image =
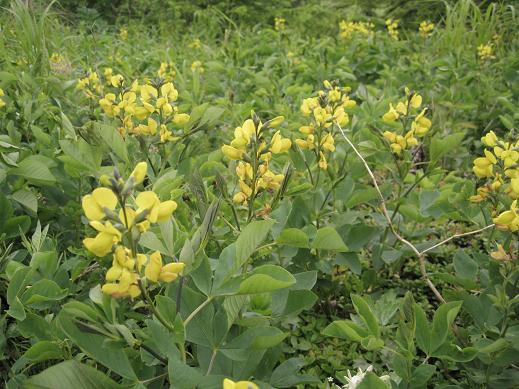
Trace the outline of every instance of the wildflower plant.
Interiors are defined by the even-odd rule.
[[[398,29],[399,25],[399,21],[397,20],[391,19],[387,19],[385,22],[388,34],[394,40],[398,40],[399,38],[399,33]]]
[[[285,153],[291,148],[292,144],[291,140],[282,136],[280,130],[271,135],[270,130],[275,129],[282,124],[284,118],[280,116],[263,123],[257,115],[253,112],[250,119],[246,120],[242,125],[234,130],[234,137],[230,144],[223,145],[221,149],[223,154],[228,158],[237,162],[235,170],[238,178],[239,191],[235,193],[232,199],[234,203],[241,204],[248,207],[248,217],[249,221],[254,215],[255,201],[264,193],[271,193],[281,188],[286,175],[280,173],[276,173],[271,170],[271,162],[273,155]],[[271,207],[274,197],[267,200],[267,209]]]
[[[112,266],[106,273],[106,282],[102,288],[103,292],[114,297],[138,297],[143,290],[142,278],[146,278],[150,282],[172,282],[185,266],[181,263],[170,263],[164,266],[160,252],[156,252],[148,256],[140,252],[138,243],[142,233],[147,231],[154,223],[158,223],[168,220],[177,206],[176,202],[169,200],[161,202],[156,194],[152,191],[142,191],[136,195],[135,190],[144,180],[147,172],[147,166],[146,162],[140,162],[136,167],[128,179],[124,181],[116,169],[112,177],[102,176],[100,180],[101,186],[82,198],[82,207],[91,228],[97,232],[96,237],[86,237],[83,242],[85,247],[96,256],[103,257],[111,253],[113,257]]]
[[[310,167],[308,170],[311,182],[317,185],[319,178],[319,170],[327,170],[329,157],[336,150],[335,143],[335,137],[337,133],[337,126],[344,127],[349,123],[350,119],[346,110],[350,110],[356,106],[356,102],[349,97],[350,87],[340,87],[337,81],[324,81],[324,90],[319,91],[317,96],[304,99],[300,108],[303,115],[309,119],[307,125],[299,127],[299,132],[306,137],[300,138],[295,141],[298,147],[302,150],[307,150],[315,155],[315,160],[319,169],[314,180]]]
[[[433,33],[435,26],[435,24],[429,21],[422,21],[419,26],[419,33],[421,37],[425,39],[430,37]]]
[[[374,24],[370,22],[366,22],[358,21],[358,22],[342,20],[339,24],[339,31],[340,29],[339,35],[341,39],[345,40],[349,40],[352,36],[356,34],[370,36],[374,35]]]
[[[432,125],[431,120],[426,116],[427,112],[427,108],[421,108],[422,104],[422,97],[417,93],[406,88],[405,91],[405,100],[397,102],[395,106],[390,102],[389,109],[382,117],[383,121],[387,123],[398,123],[398,130],[394,131],[384,131],[383,136],[389,143],[391,151],[400,157],[404,151],[411,149],[419,144],[418,139],[425,137],[428,133]]]

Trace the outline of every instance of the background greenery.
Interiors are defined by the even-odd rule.
[[[127,174],[143,157],[136,142],[127,141],[116,150],[99,125],[115,128],[94,102],[76,89],[76,82],[91,69],[101,73],[106,66],[130,80],[154,77],[161,62],[173,63],[182,112],[199,112],[190,124],[201,131],[187,140],[168,164],[178,178],[162,188],[162,194],[179,202],[174,229],[176,255],[204,221],[205,211],[218,195],[216,171],[226,180],[230,192],[235,185],[233,169],[218,150],[232,138],[232,131],[254,112],[264,119],[284,115],[283,135],[293,138],[305,120],[298,109],[303,99],[322,89],[322,81],[336,79],[352,88],[351,96],[357,103],[348,129],[384,185],[382,189],[389,199],[398,187],[409,188],[411,182],[394,183],[393,159],[380,135],[381,119],[389,103],[401,97],[405,85],[421,93],[433,116],[432,137],[425,143],[423,160],[432,161],[428,176],[404,199],[392,199],[391,208],[400,207],[399,226],[412,242],[425,242],[486,225],[493,216],[488,208],[468,201],[478,185],[471,171],[473,158],[482,153],[480,138],[490,130],[510,140],[517,140],[519,89],[519,48],[517,10],[512,2],[462,1],[98,1],[22,2],[1,1],[0,82],[6,104],[0,114],[0,297],[2,306],[0,343],[1,377],[8,388],[31,387],[27,379],[65,360],[82,364],[67,367],[92,376],[91,367],[126,387],[195,387],[176,380],[176,367],[189,377],[195,368],[205,373],[211,354],[207,344],[188,331],[189,359],[185,370],[172,363],[175,358],[159,346],[167,335],[142,307],[100,296],[96,286],[102,282],[109,260],[97,261],[80,244],[87,233],[79,199],[94,188],[100,173],[117,166]],[[325,330],[334,320],[352,318],[359,324],[364,317],[349,297],[362,294],[374,313],[386,345],[398,344],[404,324],[414,332],[421,308],[432,323],[439,306],[422,278],[415,257],[388,235],[378,211],[377,197],[364,169],[347,145],[340,145],[333,166],[336,175],[343,157],[347,172],[331,193],[331,199],[320,209],[329,187],[291,193],[271,216],[286,228],[298,228],[313,239],[318,227],[333,226],[347,251],[278,244],[275,248],[261,246],[277,241],[282,228],[274,229],[253,249],[254,266],[273,263],[310,280],[298,289],[302,303],[273,316],[272,300],[295,292],[284,290],[248,298],[229,337],[268,323],[270,339],[247,368],[229,367],[231,362],[217,359],[216,377],[199,387],[221,387],[222,376],[256,380],[264,387],[330,387],[327,376],[344,385],[346,371],[373,364],[378,375],[391,373],[395,387],[512,388],[518,385],[519,324],[517,320],[517,262],[501,264],[488,256],[498,242],[507,245],[517,238],[498,231],[461,239],[430,253],[428,272],[449,302],[463,301],[462,307],[452,307],[448,343],[453,342],[472,357],[447,358],[430,354],[413,344],[405,363],[384,349],[374,350]],[[125,325],[139,341],[147,344],[169,361],[170,371],[151,355],[129,345],[120,333],[94,351],[85,346],[85,333],[67,326],[67,318],[96,311],[96,325]],[[224,248],[239,238],[222,220],[231,216],[231,207],[223,201],[204,255],[210,273]],[[372,21],[376,33],[369,37],[359,34],[346,41],[338,37],[340,20]],[[280,170],[290,158],[294,168],[292,187],[308,182],[301,157],[293,149],[287,158],[275,162]],[[229,306],[220,301],[199,319],[210,327]],[[203,300],[200,286],[191,280],[185,311]],[[384,27],[386,18],[400,19],[400,41],[391,40]],[[425,19],[437,23],[433,35],[425,40],[418,35],[418,24]],[[480,61],[476,47],[492,41],[495,59]],[[286,18],[286,30],[274,30],[274,17]],[[128,366],[101,358],[107,348],[115,360],[131,361]],[[175,286],[154,293],[175,298]],[[204,74],[191,71],[193,61],[201,61]],[[244,363],[242,354],[228,357],[236,363]],[[121,38],[120,28],[128,29],[128,39]],[[49,60],[55,52],[62,58],[57,62]],[[199,197],[201,184],[206,196]]]

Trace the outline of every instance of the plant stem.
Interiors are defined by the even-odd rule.
[[[206,300],[197,307],[186,319],[183,324],[185,328],[193,318],[208,304],[213,300],[213,296],[208,296]]]

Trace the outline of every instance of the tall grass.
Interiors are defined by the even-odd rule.
[[[49,69],[49,52],[47,42],[47,34],[49,30],[48,24],[51,23],[51,8],[56,0],[51,1],[44,9],[36,9],[32,2],[19,0],[13,0],[7,10],[6,16],[10,16],[9,25],[13,41],[11,47],[18,51],[18,56],[22,56],[23,60],[27,63],[31,72],[36,75],[47,74]]]

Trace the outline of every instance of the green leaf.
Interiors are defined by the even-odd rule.
[[[431,141],[430,152],[430,156],[431,162],[435,162],[444,156],[452,152],[455,148],[459,147],[464,137],[464,133],[456,133],[442,137],[433,137]]]
[[[274,220],[266,220],[262,221],[255,221],[247,225],[242,231],[236,242],[236,264],[238,269],[249,258],[260,244],[264,241],[268,234],[268,233],[275,222]]]
[[[325,227],[318,230],[314,239],[311,246],[313,249],[326,250],[330,250],[342,252],[348,251],[348,249],[344,243],[342,239],[335,229],[331,227]]]
[[[303,385],[308,384],[312,387],[315,386],[310,384],[316,384],[320,382],[319,378],[309,375],[302,375],[298,373],[305,364],[304,360],[299,358],[290,358],[279,365],[272,373],[270,384],[276,388],[293,388],[299,385]]]
[[[426,385],[436,371],[436,366],[428,364],[422,364],[413,371],[410,383],[411,387],[421,387]]]
[[[39,362],[52,359],[62,359],[63,355],[60,348],[56,343],[51,341],[44,340],[36,343],[29,348],[24,354],[24,358],[26,358],[32,362]]]
[[[57,323],[64,333],[87,355],[105,366],[121,376],[128,379],[133,380],[137,378],[126,353],[123,348],[109,348],[106,344],[107,337],[91,332],[85,332],[76,325],[77,321],[74,317],[62,310],[57,317]]]
[[[265,265],[255,268],[250,276],[240,283],[238,294],[252,294],[270,292],[279,289],[286,288],[296,283],[295,277],[289,272],[280,266],[272,265]]]
[[[431,354],[431,329],[427,319],[425,313],[420,305],[415,303],[413,305],[415,318],[416,328],[416,339],[418,347],[427,355],[430,356]]]
[[[29,230],[31,223],[31,218],[25,214],[21,216],[16,216],[8,219],[3,227],[3,231],[6,235],[7,239],[17,237],[25,233]]]
[[[123,161],[128,163],[129,161],[126,145],[124,140],[120,134],[117,129],[111,126],[98,123],[97,122],[95,127],[96,131],[99,135],[116,155]]]
[[[463,279],[471,279],[469,280],[475,279],[478,272],[478,264],[466,253],[462,250],[458,250],[454,256],[453,262],[456,273],[457,276]]]
[[[309,248],[309,238],[307,234],[303,231],[299,229],[295,228],[289,228],[283,230],[277,238],[276,240],[278,244],[282,244],[295,247],[304,248]]]
[[[361,340],[361,344],[363,348],[369,351],[377,350],[383,347],[384,345],[384,341],[371,335],[367,336],[369,337],[366,337]]]
[[[92,367],[80,363],[74,360],[68,360],[48,368],[42,372],[36,375],[31,377],[24,383],[24,387],[28,389],[50,389],[63,388],[86,389],[119,389],[123,387],[111,379],[103,372],[101,372]]]
[[[385,384],[378,376],[371,372],[367,372],[365,376],[361,382],[356,388],[359,389],[388,389],[391,387]]]
[[[38,207],[38,202],[36,197],[32,191],[24,189],[20,189],[12,194],[13,199],[21,204],[34,213],[37,213]]]
[[[433,352],[443,345],[447,337],[450,325],[453,323],[462,305],[462,301],[453,301],[441,305],[437,310],[434,315],[431,336],[431,352]]]
[[[380,336],[380,330],[378,322],[370,307],[367,303],[361,296],[352,293],[351,298],[355,309],[369,330],[370,333],[377,338],[381,337]]]
[[[368,334],[366,330],[353,322],[349,320],[340,320],[333,322],[324,329],[322,333],[327,336],[336,337],[344,339],[351,340],[358,342],[361,342],[362,339],[368,336]]]
[[[18,167],[10,169],[9,172],[14,175],[20,176],[24,178],[31,183],[35,185],[45,185],[49,186],[54,184],[56,181],[56,179],[50,171],[48,167],[41,162],[41,160],[34,155],[32,155],[22,160],[18,165]]]

